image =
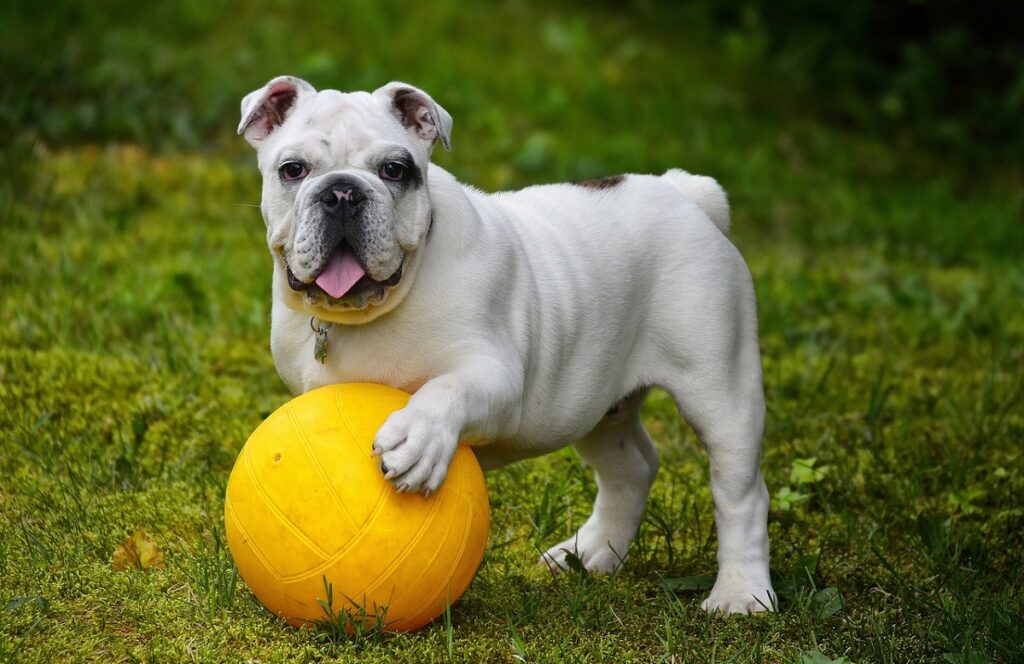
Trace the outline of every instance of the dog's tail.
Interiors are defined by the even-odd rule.
[[[724,234],[728,234],[730,226],[730,209],[726,194],[716,180],[710,177],[691,174],[681,169],[671,169],[661,176],[697,204],[707,215],[720,230]]]

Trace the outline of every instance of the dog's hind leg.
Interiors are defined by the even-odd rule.
[[[756,324],[744,319],[725,333],[707,336],[709,343],[702,356],[677,365],[674,376],[660,383],[674,398],[682,415],[691,425],[707,448],[710,464],[710,477],[718,539],[718,575],[710,595],[701,605],[708,612],[747,613],[773,609],[776,602],[769,575],[769,545],[767,527],[769,496],[760,468],[765,409]],[[754,315],[752,306],[746,311],[738,311],[740,318]]]
[[[625,559],[630,545],[637,532],[645,509],[648,492],[658,470],[658,455],[640,420],[640,409],[647,390],[643,390],[623,400],[586,436],[574,445],[580,457],[594,469],[598,490],[592,514],[573,536],[555,545],[543,554],[541,562],[555,570],[567,568],[566,554],[577,555],[587,570],[600,573],[613,571]]]

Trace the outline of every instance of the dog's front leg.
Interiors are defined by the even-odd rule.
[[[376,435],[373,448],[374,454],[380,457],[382,470],[399,491],[432,493],[441,485],[461,436],[467,434],[476,438],[487,439],[501,436],[513,427],[519,412],[518,404],[522,390],[522,378],[492,358],[476,358],[462,363],[458,368],[428,381],[411,397],[408,406],[390,415]]]

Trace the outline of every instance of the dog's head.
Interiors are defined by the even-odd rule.
[[[275,78],[241,100],[242,118],[238,130],[257,151],[259,167],[264,179],[261,207],[267,227],[267,241],[275,260],[275,289],[290,307],[333,322],[356,325],[373,319],[395,307],[408,288],[415,271],[416,253],[428,230],[432,218],[426,177],[432,148],[438,140],[450,150],[451,116],[421,90],[396,81],[371,92],[316,91],[307,81],[288,76]]]

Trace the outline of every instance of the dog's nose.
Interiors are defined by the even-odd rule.
[[[345,212],[351,214],[357,211],[366,200],[366,196],[359,188],[339,183],[327,187],[321,194],[319,199],[325,211],[333,215]]]

